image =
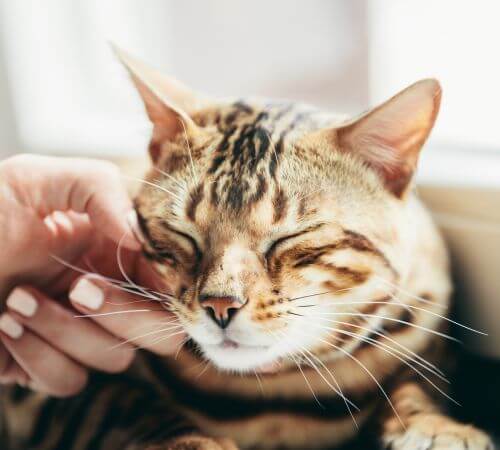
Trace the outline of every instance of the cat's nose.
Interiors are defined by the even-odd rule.
[[[236,313],[245,303],[244,301],[236,297],[226,296],[227,297],[215,296],[201,296],[200,303],[207,312],[210,317],[222,328],[226,328]]]

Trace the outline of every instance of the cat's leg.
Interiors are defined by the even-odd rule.
[[[485,433],[470,425],[460,423],[442,413],[437,405],[425,391],[418,381],[409,381],[401,384],[393,390],[390,396],[394,410],[387,404],[387,410],[382,423],[382,441],[386,449],[393,450],[442,450],[446,449],[457,450],[493,450],[494,447],[490,439]]]

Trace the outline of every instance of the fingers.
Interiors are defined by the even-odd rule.
[[[30,382],[28,374],[20,367],[0,341],[0,385],[7,384],[17,384],[23,386],[27,386]],[[2,324],[5,320],[0,317],[0,327],[2,327]]]
[[[70,299],[75,308],[113,334],[135,345],[163,355],[175,353],[181,346],[185,336],[183,329],[174,315],[163,308],[160,302],[152,300],[141,295],[130,293],[108,283],[101,278],[85,276],[78,279],[70,294]],[[83,318],[79,320],[88,320]]]
[[[0,346],[0,375],[4,373],[6,370],[10,362],[10,356],[6,350],[1,344]]]
[[[16,362],[29,377],[37,389],[55,396],[68,396],[79,392],[85,385],[87,381],[87,372],[79,365],[28,330],[24,329],[11,315],[5,312],[0,319],[0,340]]]
[[[122,182],[118,168],[111,163],[99,160],[68,158],[58,158],[33,155],[18,155],[4,162],[3,175],[20,200],[28,206],[33,208],[43,217],[55,211],[72,211],[88,214],[93,224],[110,238],[117,242],[123,238],[123,244],[131,249],[138,250],[141,246],[135,238],[127,219],[127,215],[134,217],[131,201]]]
[[[11,363],[4,373],[0,375],[0,384],[16,384],[25,387],[30,386],[36,389],[36,385],[32,381],[27,373],[11,358]]]
[[[24,371],[15,361],[1,342],[0,343],[0,384],[11,384],[28,385],[29,377]],[[12,327],[12,323],[10,323],[9,318],[6,319],[2,316],[0,316],[0,330],[6,328]],[[18,328],[15,323],[14,328]]]
[[[108,372],[119,372],[125,370],[133,360],[135,351],[131,345],[120,345],[122,341],[108,332],[94,322],[75,318],[75,312],[70,311],[33,288],[25,287],[18,287],[12,291],[7,300],[9,314],[15,321],[41,338],[54,348],[84,366]]]

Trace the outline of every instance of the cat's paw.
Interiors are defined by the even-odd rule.
[[[434,414],[421,414],[411,418],[405,431],[394,435],[387,436],[383,439],[387,449],[394,450],[494,450],[494,446],[488,435],[472,426],[459,423],[445,416]]]
[[[224,438],[214,438],[197,435],[187,435],[175,438],[168,442],[160,446],[147,447],[147,450],[239,450],[232,440]]]

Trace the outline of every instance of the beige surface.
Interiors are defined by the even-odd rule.
[[[487,338],[468,331],[463,331],[461,338],[468,347],[486,356],[500,358],[500,189],[488,189],[452,187],[420,186],[419,195],[433,211],[436,220],[441,227],[449,246],[453,264],[458,304],[458,314],[461,322],[488,333]]]

